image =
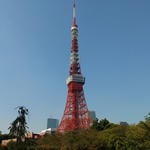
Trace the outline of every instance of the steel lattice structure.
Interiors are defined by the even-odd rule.
[[[63,116],[61,121],[58,127],[57,131],[59,132],[63,132],[72,131],[76,129],[85,129],[90,127],[92,123],[92,121],[91,117],[90,117],[84,94],[83,86],[85,82],[85,77],[82,76],[81,72],[78,50],[79,52],[78,45],[78,27],[76,23],[75,2],[74,0],[73,11],[73,23],[71,29],[71,38],[72,40],[71,47],[70,65],[70,69],[69,76],[66,81],[66,82],[68,86],[68,93],[67,100]]]

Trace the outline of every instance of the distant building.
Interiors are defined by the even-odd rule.
[[[89,115],[91,116],[93,120],[96,120],[96,115],[95,111],[89,111]]]
[[[49,128],[47,129],[46,129],[40,132],[39,134],[40,136],[44,136],[46,134],[52,134],[56,132],[57,130],[57,128]]]
[[[16,142],[17,140],[15,137],[14,139],[10,139],[4,140],[1,141],[1,145],[5,146],[9,143],[12,142]]]
[[[26,136],[26,138],[30,138],[35,139],[42,137],[40,135],[32,132],[28,132]]]
[[[58,119],[48,118],[47,121],[47,129],[52,128],[57,128],[58,127],[59,121]]]
[[[32,132],[28,132],[26,135],[26,139],[32,139],[30,138],[35,139],[42,137],[40,134],[36,134]],[[7,146],[8,143],[13,142],[17,142],[17,138],[12,138],[14,139],[9,139],[3,140],[1,141],[1,145],[6,146]],[[22,137],[22,141],[25,141],[24,137],[23,139]]]

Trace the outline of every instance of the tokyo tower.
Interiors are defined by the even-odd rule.
[[[71,41],[72,39],[71,46],[70,66],[69,76],[66,81],[66,83],[68,87],[68,92],[66,104],[63,116],[62,115],[62,119],[58,127],[57,131],[62,133],[63,132],[72,131],[78,129],[85,129],[90,127],[92,123],[92,120],[90,116],[89,117],[89,113],[85,98],[83,88],[83,86],[85,82],[85,77],[82,76],[81,71],[79,59],[79,53],[78,55],[79,50],[78,45],[78,27],[76,23],[76,13],[75,0],[74,0],[73,7],[73,23],[71,29]]]

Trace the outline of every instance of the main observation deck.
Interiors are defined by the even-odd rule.
[[[75,75],[71,75],[67,78],[66,82],[67,86],[70,82],[75,82],[84,84],[85,82],[85,77],[81,76],[83,75],[73,74]]]

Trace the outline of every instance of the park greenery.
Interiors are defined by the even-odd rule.
[[[27,132],[27,127],[28,129],[26,119],[26,115],[28,115],[28,109],[25,107],[21,106],[16,108],[18,108],[18,117],[12,122],[10,127],[8,128],[10,131],[9,135],[13,137],[14,136],[15,136],[17,140],[17,143],[20,143],[24,138],[25,140],[25,136]]]
[[[44,136],[40,138],[36,139],[26,139],[24,135],[25,135],[26,131],[26,122],[24,117],[28,114],[28,110],[22,107],[18,112],[19,116],[17,117],[19,121],[16,126],[15,122],[18,121],[17,119],[13,122],[12,123],[10,128],[10,134],[6,135],[1,135],[0,140],[12,138],[12,136],[16,136],[18,140],[16,141],[18,142],[11,142],[6,146],[0,146],[0,150],[150,150],[150,113],[146,116],[145,117],[144,121],[141,121],[137,124],[127,125],[129,124],[116,124],[109,122],[106,118],[100,120],[96,119],[90,129],[83,130],[77,130],[70,132],[63,133],[47,134]],[[19,140],[23,138],[25,138],[25,140]],[[24,124],[19,122],[24,122]],[[21,129],[22,131],[19,130]]]

